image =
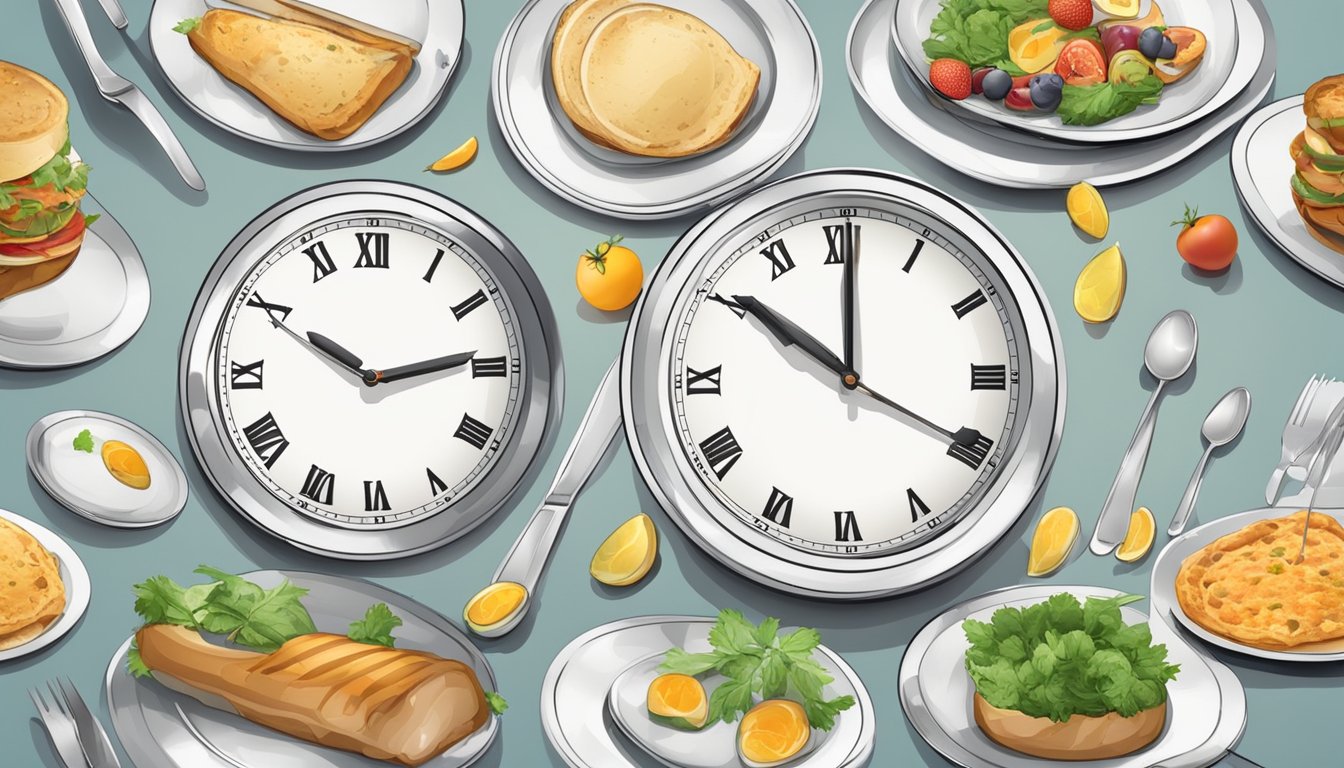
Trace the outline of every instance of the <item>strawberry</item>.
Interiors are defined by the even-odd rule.
[[[1091,25],[1093,16],[1093,6],[1091,0],[1049,0],[1047,8],[1050,18],[1061,27],[1074,31],[1081,30]]]
[[[970,96],[972,92],[972,73],[968,64],[960,60],[949,58],[940,58],[931,63],[929,73],[929,81],[936,90],[948,98],[955,100],[961,100]]]

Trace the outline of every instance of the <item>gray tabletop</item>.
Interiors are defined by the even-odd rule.
[[[155,294],[147,323],[125,349],[89,366],[48,373],[0,371],[0,505],[51,526],[81,554],[92,576],[95,594],[86,618],[70,635],[43,652],[0,666],[0,737],[6,766],[58,765],[23,690],[65,673],[107,714],[99,686],[104,666],[136,623],[129,586],[147,575],[165,573],[184,579],[199,562],[237,571],[261,568],[305,569],[367,577],[455,616],[467,598],[486,581],[538,501],[596,385],[620,346],[625,314],[603,315],[582,305],[572,284],[577,253],[614,231],[623,233],[651,267],[691,221],[629,224],[574,209],[536,184],[509,153],[489,108],[489,72],[496,42],[520,2],[468,1],[467,50],[447,98],[422,125],[387,143],[353,154],[301,155],[244,142],[205,122],[173,96],[150,58],[147,31],[149,0],[124,0],[131,23],[124,36],[107,23],[94,2],[84,2],[98,44],[115,69],[140,84],[164,113],[210,184],[205,194],[188,190],[133,115],[100,99],[52,1],[31,0],[6,7],[0,56],[46,74],[71,96],[71,134],[81,154],[94,168],[91,190],[133,236],[145,258]],[[536,483],[481,529],[441,551],[400,562],[353,565],[310,556],[271,539],[237,517],[213,494],[190,456],[175,399],[177,348],[192,301],[212,261],[237,229],[270,204],[301,187],[348,178],[388,178],[427,185],[468,205],[501,228],[531,260],[558,314],[568,386],[558,441]],[[1155,320],[1174,307],[1190,309],[1202,328],[1199,363],[1165,402],[1138,501],[1152,508],[1164,528],[1201,449],[1198,424],[1217,397],[1237,384],[1251,389],[1256,405],[1243,439],[1213,460],[1193,522],[1256,506],[1279,453],[1279,432],[1300,387],[1314,371],[1344,377],[1344,348],[1331,340],[1344,308],[1344,294],[1313,277],[1260,236],[1238,207],[1227,160],[1231,134],[1164,175],[1104,193],[1113,213],[1110,239],[1120,241],[1129,264],[1129,291],[1119,318],[1107,327],[1084,326],[1071,311],[1072,287],[1080,267],[1102,247],[1081,241],[1063,212],[1063,193],[1006,191],[969,180],[921,155],[868,114],[846,80],[844,38],[860,0],[800,0],[822,46],[826,79],[819,121],[809,140],[783,171],[857,164],[913,173],[978,206],[1032,263],[1060,320],[1069,371],[1069,403],[1063,448],[1045,489],[1017,526],[976,565],[951,581],[912,596],[859,606],[823,604],[782,596],[734,576],[692,546],[657,508],[622,447],[579,502],[553,560],[537,609],[513,635],[483,644],[510,704],[502,735],[481,764],[488,767],[562,765],[543,738],[537,709],[541,680],[554,654],[575,636],[600,623],[643,614],[712,614],[724,606],[816,627],[865,679],[882,721],[873,766],[944,765],[902,717],[895,675],[906,642],[929,617],[967,596],[1025,581],[1027,541],[1042,508],[1073,505],[1089,531],[1153,382],[1139,374],[1142,344]],[[148,428],[182,459],[194,494],[182,516],[164,527],[137,531],[105,529],[55,505],[25,471],[23,436],[45,414],[71,407],[111,412]],[[1338,765],[1337,706],[1344,666],[1290,667],[1223,655],[1247,687],[1251,721],[1237,752],[1264,765]],[[1339,67],[1330,63],[1344,14],[1336,0],[1268,0],[1281,48],[1275,97],[1294,94]],[[645,583],[622,591],[597,586],[586,573],[593,550],[617,524],[641,510],[652,514],[663,535],[659,564]],[[1229,216],[1241,232],[1240,258],[1226,274],[1194,275],[1175,254],[1173,228],[1185,202]],[[1152,557],[1132,566],[1092,556],[1082,547],[1052,581],[1099,584],[1146,594]],[[480,157],[464,172],[439,178],[420,169],[473,134],[481,140]]]

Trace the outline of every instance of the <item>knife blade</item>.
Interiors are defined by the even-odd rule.
[[[74,719],[78,738],[85,756],[92,768],[121,768],[120,762],[112,748],[106,731],[90,710],[83,698],[70,680],[66,678],[57,678],[57,683]]]

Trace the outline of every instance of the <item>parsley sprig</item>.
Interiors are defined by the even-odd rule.
[[[812,656],[820,641],[820,635],[815,629],[800,628],[783,636],[779,635],[779,620],[772,617],[755,626],[736,610],[724,609],[708,635],[714,651],[707,653],[689,653],[679,648],[669,649],[659,671],[695,676],[714,670],[727,677],[710,695],[708,725],[718,721],[733,722],[753,706],[756,693],[765,699],[787,697],[795,698],[802,704],[812,726],[827,732],[833,727],[837,714],[855,705],[854,698],[847,695],[827,700],[822,689],[834,679]]]

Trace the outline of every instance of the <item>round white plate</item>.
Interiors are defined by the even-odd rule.
[[[102,216],[88,228],[80,252],[68,269],[59,278],[32,290],[0,301],[0,366],[23,369],[49,369],[79,365],[109,354],[128,341],[140,328],[149,310],[150,287],[142,257],[125,231],[91,195],[86,195],[82,206],[86,214],[98,213]]]
[[[1032,768],[1052,763],[1004,748],[986,737],[975,722],[972,710],[973,684],[965,669],[966,638],[960,624],[969,617],[987,622],[995,610],[1005,606],[1024,607],[1065,591],[1085,600],[1087,596],[1112,597],[1123,592],[1100,587],[1041,585],[997,590],[954,606],[921,629],[910,642],[900,666],[900,690],[903,709],[918,732],[931,746],[955,764],[969,768]],[[1159,739],[1144,750],[1123,757],[1078,763],[1099,768],[1141,768],[1207,765],[1232,748],[1245,725],[1245,694],[1229,670],[1225,676],[1217,674],[1218,662],[1205,659],[1197,650],[1169,636],[1170,630],[1159,621],[1152,621],[1140,611],[1128,606],[1121,609],[1127,624],[1149,622],[1156,641],[1167,643],[1168,661],[1182,667],[1176,679],[1168,684],[1168,721]]]
[[[1301,650],[1266,650],[1245,645],[1207,630],[1186,616],[1181,608],[1175,592],[1176,579],[1182,564],[1186,559],[1215,540],[1261,520],[1287,516],[1295,512],[1293,508],[1279,507],[1252,510],[1213,520],[1189,531],[1167,544],[1159,554],[1153,564],[1151,590],[1155,603],[1169,606],[1172,615],[1182,628],[1206,643],[1242,654],[1268,660],[1292,662],[1333,662],[1344,661],[1344,641],[1325,643]],[[1336,510],[1327,511],[1313,510],[1313,514],[1329,514],[1344,522]]]
[[[406,80],[368,120],[350,136],[330,142],[298,129],[249,93],[225,78],[192,49],[185,35],[172,30],[182,20],[203,15],[208,10],[204,0],[154,0],[148,27],[152,52],[162,72],[177,94],[198,114],[229,133],[267,145],[303,151],[342,151],[368,147],[400,134],[423,119],[443,95],[461,56],[465,24],[465,13],[462,0],[428,0],[427,36]]]
[[[1234,63],[1241,55],[1258,56],[1255,51],[1239,51],[1237,18],[1230,0],[1185,0],[1179,4],[1166,0],[1164,11],[1168,24],[1193,27],[1206,34],[1206,55],[1192,74],[1164,88],[1159,102],[1096,126],[1066,126],[1055,113],[1026,113],[1014,111],[977,95],[961,101],[942,100],[950,109],[1026,132],[1075,142],[1104,143],[1150,139],[1186,127],[1226,105],[1249,84],[1253,71],[1233,79]],[[941,7],[941,0],[897,0],[890,29],[897,51],[908,68],[915,73],[929,94],[936,96],[927,80],[928,64],[922,46],[931,24]],[[1148,12],[1152,0],[1141,1],[1141,17]]]
[[[390,763],[301,741],[229,713],[207,707],[193,698],[173,691],[151,679],[135,679],[126,669],[126,654],[132,641],[126,639],[109,662],[105,682],[113,726],[121,743],[137,768],[388,768]],[[472,667],[485,691],[496,691],[496,681],[487,659],[462,632],[434,610],[410,598],[362,580],[311,573],[266,570],[240,574],[267,589],[287,578],[294,584],[311,591],[302,599],[318,630],[345,635],[351,622],[362,617],[370,605],[385,602],[404,623],[394,631],[398,647],[427,651],[444,658],[457,659]],[[491,716],[484,726],[427,763],[424,768],[466,768],[482,756],[499,733],[500,718]]]
[[[1103,147],[1055,142],[997,125],[965,121],[931,101],[926,89],[915,80],[894,50],[887,24],[896,0],[869,0],[856,18],[850,32],[847,60],[852,84],[876,115],[895,132],[946,166],[987,183],[1014,188],[1066,188],[1084,179],[1097,186],[1115,185],[1150,176],[1178,164],[1231,129],[1266,97],[1274,81],[1275,41],[1268,17],[1258,0],[1232,0],[1238,18],[1239,52],[1232,76],[1234,80],[1253,72],[1252,84],[1221,111],[1180,132],[1152,140]]]
[[[59,572],[65,587],[66,603],[64,611],[41,635],[22,645],[5,650],[0,650],[0,662],[22,657],[36,652],[54,643],[71,630],[80,621],[88,606],[91,594],[91,583],[89,575],[82,561],[70,546],[58,535],[35,522],[6,510],[0,509],[0,517],[24,529],[57,558],[59,565]]]
[[[1290,143],[1306,126],[1306,117],[1302,111],[1303,95],[1296,95],[1266,105],[1246,119],[1237,134],[1229,157],[1238,197],[1258,227],[1295,261],[1334,285],[1344,288],[1344,254],[1326,246],[1307,229],[1292,200],[1289,181],[1295,172],[1295,164],[1288,151]],[[1335,238],[1344,247],[1344,238],[1324,233]]]
[[[631,667],[675,647],[709,651],[707,635],[715,620],[701,617],[651,616],[612,622],[584,633],[561,650],[551,665],[544,680],[541,697],[541,714],[544,731],[553,748],[571,768],[614,768],[621,766],[673,765],[644,753],[643,748],[615,736],[619,727],[612,717],[607,701],[616,680]],[[857,699],[854,707],[840,714],[827,740],[800,765],[831,768],[862,765],[872,753],[876,723],[872,700],[854,671],[835,651],[819,646],[820,661],[837,679],[831,687],[838,694],[849,693]]]
[[[115,416],[94,411],[71,410],[50,414],[37,421],[29,430],[26,442],[28,467],[45,491],[66,508],[95,522],[122,528],[137,528],[158,525],[178,515],[185,505],[188,494],[187,479],[178,461],[160,441],[138,425]],[[143,490],[131,488],[116,480],[107,470],[96,446],[108,440],[117,440],[133,446],[145,460],[151,479],[150,487]],[[74,450],[73,441],[86,428],[96,440],[95,450],[91,453]]]
[[[815,122],[820,103],[821,63],[817,42],[800,9],[790,0],[668,0],[665,4],[697,16],[721,33],[740,54],[756,63],[762,71],[757,96],[747,117],[726,145],[689,158],[667,159],[637,157],[602,148],[578,135],[556,99],[550,73],[551,42],[558,18],[571,0],[530,0],[513,20],[495,52],[492,95],[497,122],[516,158],[539,182],[570,202],[600,213],[647,219],[667,218],[714,205],[773,173],[797,150]]]

